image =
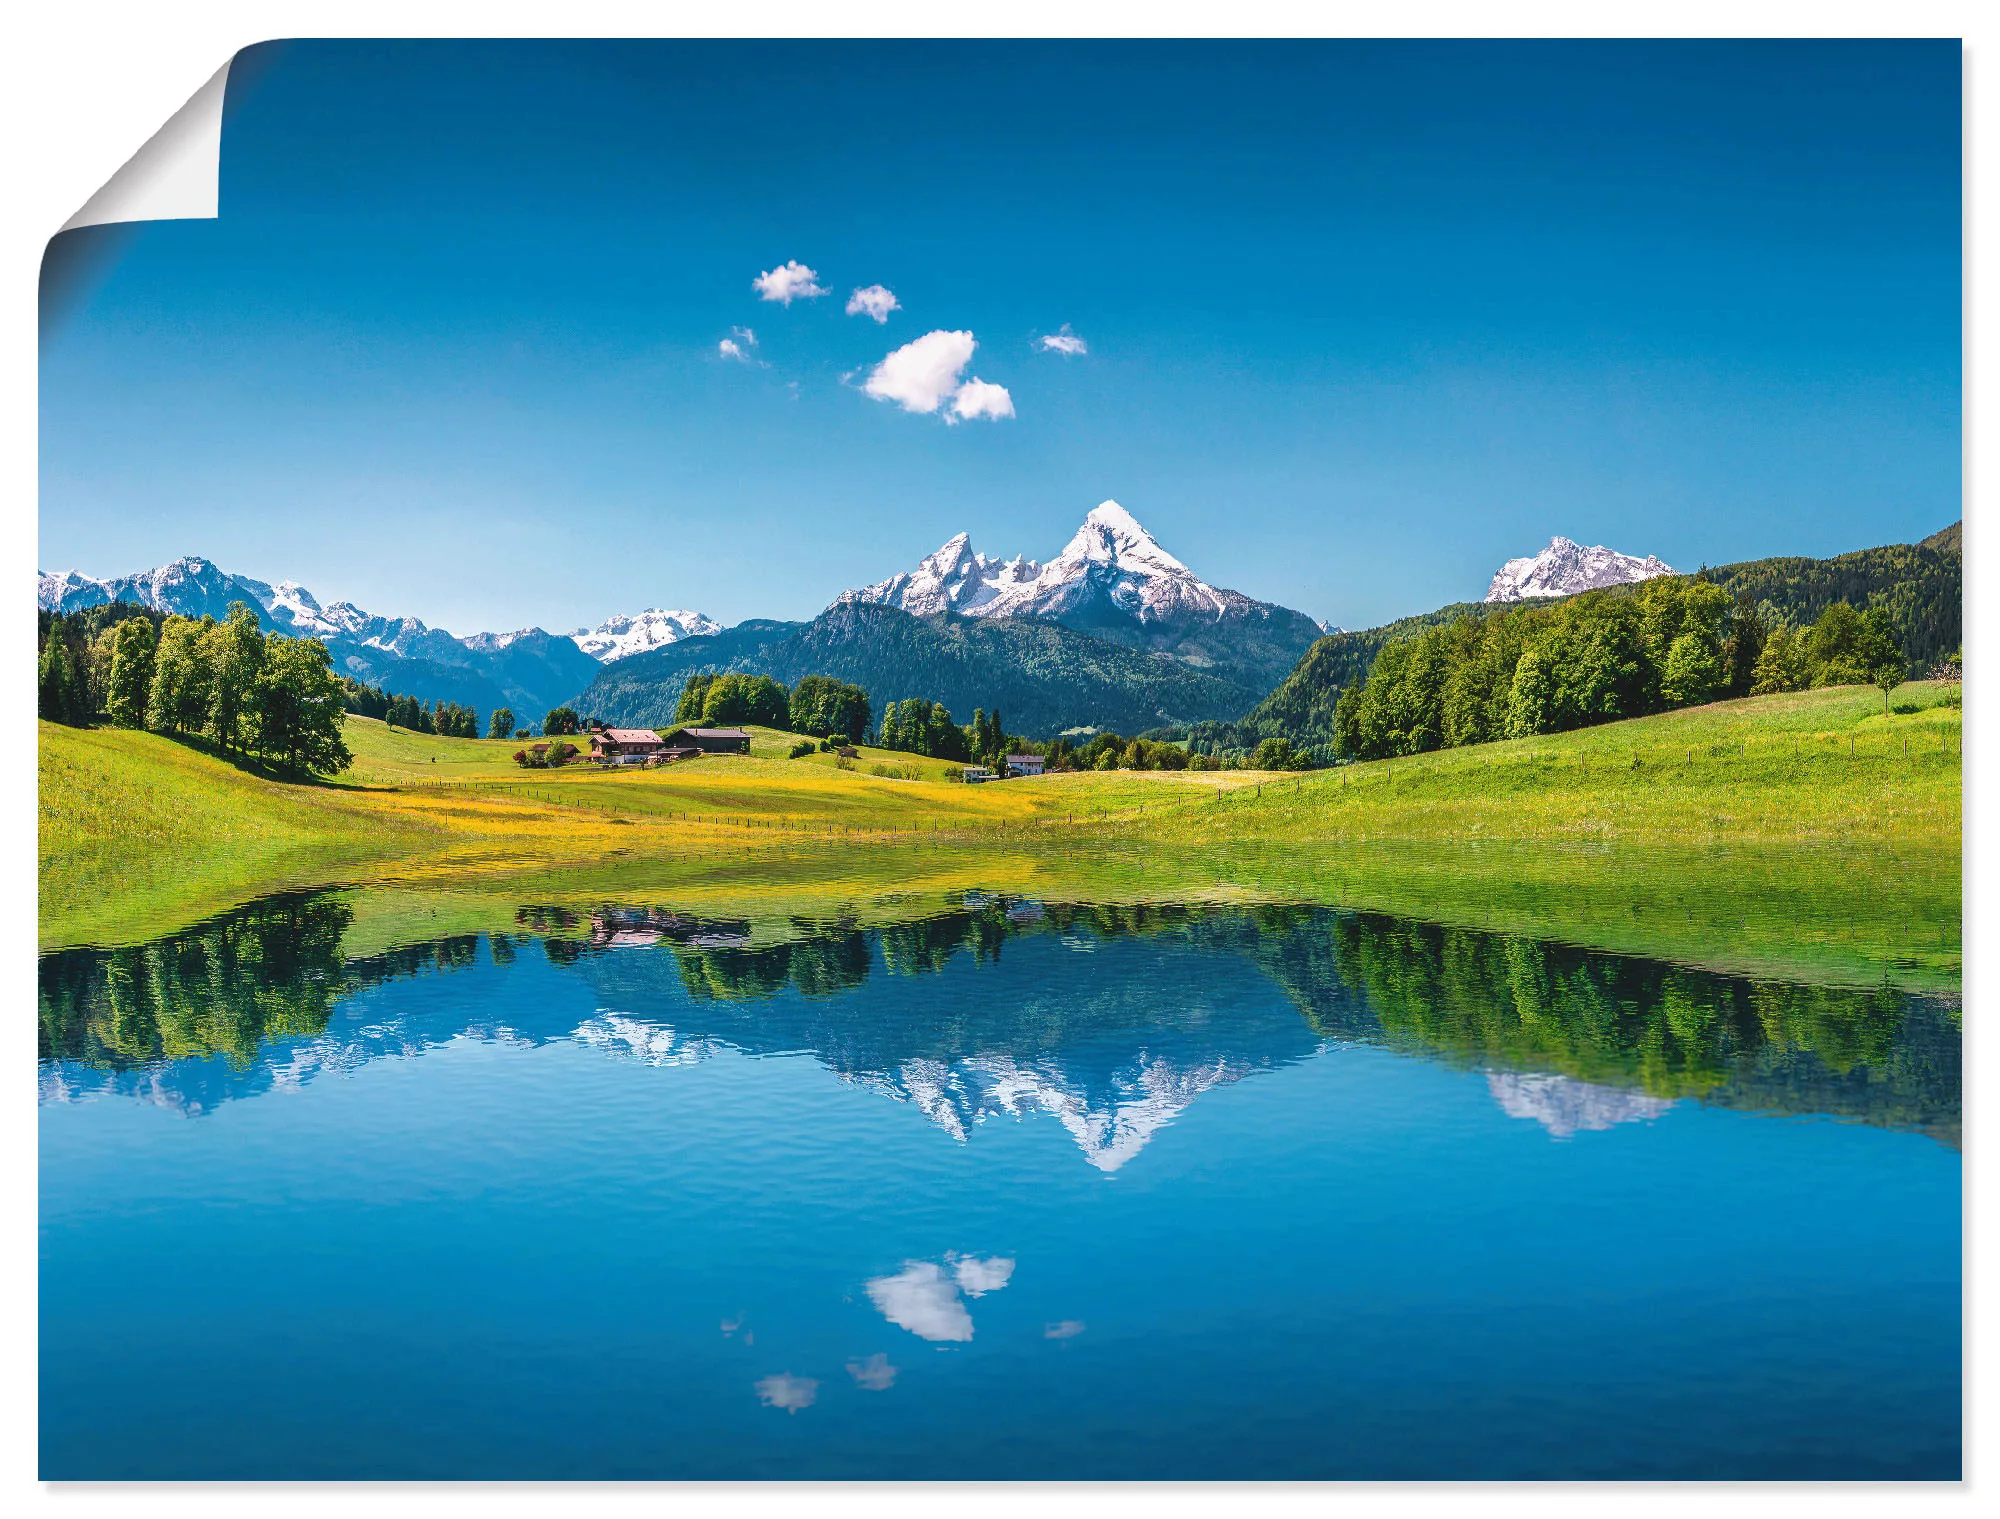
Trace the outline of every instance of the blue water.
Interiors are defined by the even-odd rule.
[[[44,1478],[1953,1478],[1959,1474],[1960,1186],[1956,1009],[1929,999],[1765,984],[1334,913],[1073,915],[998,901],[894,933],[799,927],[794,947],[762,948],[744,924],[523,913],[523,930],[343,961],[337,900],[246,918],[136,954],[50,956],[42,969],[41,1473]]]

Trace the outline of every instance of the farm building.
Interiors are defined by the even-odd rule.
[[[663,742],[669,746],[697,748],[700,752],[715,754],[728,753],[749,754],[751,737],[747,730],[739,728],[690,728],[677,729],[666,735]]]
[[[1029,754],[1008,755],[1004,761],[1006,774],[1017,776],[1040,776],[1044,770],[1044,760],[1042,756]]]
[[[629,765],[650,763],[666,746],[660,735],[652,729],[604,728],[590,732],[591,757],[601,763]]]

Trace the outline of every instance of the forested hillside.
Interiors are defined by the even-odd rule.
[[[1961,646],[1962,636],[1962,524],[1955,523],[1917,544],[1883,546],[1826,559],[1779,557],[1703,569],[1697,574],[1734,596],[1750,595],[1767,627],[1812,625],[1836,601],[1886,614],[1912,670],[1918,673]],[[1239,721],[1190,725],[1186,732],[1196,747],[1220,754],[1253,749],[1265,738],[1283,737],[1322,759],[1330,758],[1335,735],[1334,712],[1341,690],[1364,681],[1384,647],[1467,618],[1484,619],[1510,606],[1458,603],[1370,629],[1329,635],[1316,642],[1275,690]],[[1643,591],[1643,584],[1587,594],[1630,597]]]
[[[1879,609],[1887,614],[1911,663],[1923,668],[1962,644],[1962,558],[1958,549],[1959,523],[1918,544],[1878,547],[1821,560],[1799,557],[1765,559],[1704,570],[1704,576],[1734,594],[1750,593],[1764,612],[1767,623],[1812,624],[1829,605],[1842,600],[1861,610]]]
[[[840,603],[808,624],[745,624],[714,637],[693,638],[607,666],[576,704],[580,712],[612,723],[671,724],[686,675],[707,672],[762,673],[788,685],[812,673],[830,676],[865,688],[878,712],[889,702],[915,696],[942,703],[962,722],[977,708],[1001,711],[1012,730],[1043,739],[1080,726],[1127,731],[1235,717],[1254,704],[1261,692],[1200,671],[1166,655],[1130,649],[1049,622],[1027,619],[969,619],[945,613],[921,618],[891,607]]]

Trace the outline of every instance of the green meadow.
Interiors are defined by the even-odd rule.
[[[1073,901],[1319,902],[1515,933],[1753,974],[1941,988],[1956,986],[1960,962],[1961,714],[1953,687],[1918,682],[1898,689],[1888,711],[1873,688],[1843,688],[1737,701],[1573,732],[1295,775],[1250,772],[1089,772],[966,787],[946,763],[870,748],[843,765],[832,755],[784,758],[796,735],[758,729],[749,757],[712,756],[660,770],[520,769],[513,742],[436,738],[350,717],[351,770],[331,785],[281,783],[156,734],[40,725],[39,939],[44,947],[141,942],[275,889],[349,884],[366,904],[355,929],[387,943],[436,919],[497,928],[526,900],[574,907],[636,900],[748,916],[780,936],[790,921],[884,921],[924,914],[975,888]]]

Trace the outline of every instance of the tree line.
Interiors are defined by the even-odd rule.
[[[143,615],[99,619],[103,625],[90,637],[87,617],[76,632],[88,637],[86,658],[76,657],[67,618],[52,620],[46,628],[38,670],[38,712],[46,720],[81,726],[103,717],[115,725],[207,740],[224,753],[254,757],[294,775],[338,773],[352,761],[342,735],[344,693],[323,642],[263,632],[255,613],[241,601],[232,603],[225,619]]]
[[[422,733],[465,738],[481,737],[477,711],[471,706],[441,700],[429,705],[410,695],[395,694],[342,675],[343,704],[347,712],[384,721],[386,725]],[[485,734],[488,739],[527,738],[527,728],[517,728],[513,709],[501,705],[492,712]]]
[[[863,688],[821,675],[804,676],[790,689],[768,676],[730,673],[688,675],[675,708],[674,722],[691,726],[735,726],[749,723],[828,738],[843,737],[858,744],[866,737],[873,717],[869,697]]]
[[[1696,577],[1661,577],[1631,592],[1595,591],[1553,603],[1526,604],[1482,617],[1468,616],[1383,647],[1365,681],[1343,688],[1334,709],[1335,743],[1345,757],[1371,759],[1572,729],[1740,696],[1826,685],[1879,683],[1887,694],[1907,670],[1893,625],[1884,611],[1834,603],[1812,625],[1768,625],[1755,600]]]

